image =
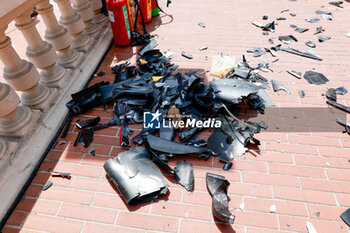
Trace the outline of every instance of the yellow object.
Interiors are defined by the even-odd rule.
[[[234,56],[224,55],[213,56],[212,66],[210,72],[210,74],[218,77],[223,77],[236,66],[236,60]]]
[[[153,76],[152,79],[155,83],[156,82],[165,77],[163,76]]]
[[[147,64],[148,62],[146,60],[142,59],[140,59],[140,63],[143,64]]]

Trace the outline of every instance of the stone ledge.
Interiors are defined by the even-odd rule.
[[[61,89],[56,103],[48,109],[39,120],[33,131],[23,139],[12,139],[12,141],[18,145],[18,149],[12,153],[11,159],[11,163],[7,163],[0,173],[0,226],[3,226],[5,222],[4,218],[8,213],[18,195],[22,190],[28,179],[36,167],[46,149],[58,130],[68,111],[65,105],[71,98],[70,95],[82,89],[85,84],[94,71],[107,49],[108,49],[113,38],[112,31],[108,25],[101,33],[94,48],[84,55],[84,60],[80,66],[72,72],[71,78],[68,82],[65,89]]]

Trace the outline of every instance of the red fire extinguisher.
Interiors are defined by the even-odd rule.
[[[147,23],[151,22],[152,18],[152,4],[151,0],[139,0],[138,3],[139,6],[141,10],[142,14],[143,15],[139,14],[137,19],[141,24],[142,20],[142,16],[144,17],[144,22]]]
[[[113,33],[115,43],[120,46],[124,46],[129,44],[131,41],[131,27],[132,22],[130,22],[131,18],[131,16],[129,12],[130,10],[130,6],[128,6],[128,4],[127,0],[107,0],[107,2],[106,2],[109,18],[111,25]]]

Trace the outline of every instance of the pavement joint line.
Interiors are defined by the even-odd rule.
[[[86,223],[87,222],[83,221],[83,226],[81,228],[80,233],[83,233],[85,228]]]

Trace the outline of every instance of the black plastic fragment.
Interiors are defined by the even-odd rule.
[[[341,219],[350,227],[350,208],[347,209],[347,210],[340,215]]]
[[[295,17],[297,15],[294,13],[290,13],[290,16]]]
[[[306,45],[311,48],[315,48],[316,46],[316,44],[312,43],[314,42],[308,41],[304,43],[306,44],[304,45]]]
[[[348,113],[350,113],[350,107],[348,107],[339,103],[329,100],[327,100],[326,103],[332,106]]]
[[[94,148],[94,147],[91,147],[88,151],[89,154],[93,156],[97,155],[96,154],[96,152]]]
[[[302,90],[301,90],[297,93],[299,93],[299,97],[302,98],[306,97],[305,96],[305,92]]]
[[[267,14],[266,16],[265,14],[262,18],[263,20],[267,20],[268,18]]]
[[[291,93],[288,88],[287,88],[281,83],[275,80],[271,80],[272,85],[275,92],[282,90],[288,93],[289,94]]]
[[[58,177],[58,176],[63,178],[70,179],[71,178],[71,174],[70,173],[56,172],[50,172],[50,174],[54,177]]]
[[[79,129],[82,129],[87,127],[94,126],[99,123],[101,118],[99,117],[95,117],[97,118],[90,119],[83,121],[78,122],[76,125]]]
[[[318,36],[318,38],[319,42],[323,42],[328,40],[332,38],[330,37],[325,35],[322,35]]]
[[[270,38],[268,39],[270,40],[268,40],[270,44],[274,44],[274,40]]]
[[[317,10],[316,13],[317,14],[321,15],[324,19],[331,20],[332,20],[333,16],[331,12],[321,11],[322,10]]]
[[[84,145],[84,147],[88,147],[92,142],[93,141],[94,131],[91,129],[84,129],[78,133],[77,137],[74,143],[74,146],[76,146],[81,143],[85,144]]]
[[[181,54],[182,56],[188,59],[193,59],[193,56],[192,55],[188,53],[183,51]]]
[[[203,46],[199,48],[199,51],[207,50],[208,47],[207,46]]]
[[[142,56],[147,52],[154,49],[158,44],[158,41],[153,37],[148,44],[147,44],[140,49],[139,48],[138,53],[141,57]]]
[[[349,92],[348,91],[344,86],[343,86],[336,88],[336,94],[344,95]]]
[[[343,5],[343,1],[332,1],[328,3],[331,5],[333,5],[340,8],[343,8],[342,3]]]
[[[331,88],[327,90],[326,93],[326,97],[331,100],[334,101],[338,100],[337,99],[336,93],[336,89],[332,88]]]
[[[288,73],[299,79],[301,79],[301,74],[302,76],[301,72],[299,72],[292,70],[287,70],[287,74]]]
[[[252,53],[253,53],[254,58],[255,57],[258,57],[266,53],[266,51],[264,49],[260,48],[252,48],[254,49],[250,49],[245,52]]]
[[[325,31],[322,27],[321,25],[320,27],[318,27],[316,28],[316,32],[313,34],[316,35]]]
[[[312,59],[318,60],[322,61],[322,58],[316,55],[309,52],[302,52],[298,50],[290,48],[282,48],[281,50],[285,52],[286,52],[297,55],[305,57]]]
[[[104,76],[106,73],[107,72],[101,71],[97,73],[97,76]]]
[[[229,210],[228,206],[228,202],[227,189],[230,184],[228,180],[226,180],[224,176],[216,175],[218,174],[207,173],[206,176],[206,180],[207,188],[213,200],[212,203],[212,211],[214,216],[218,219],[225,222],[232,224],[234,223],[235,217]]]
[[[205,28],[206,26],[203,22],[199,22],[198,25],[200,27]]]
[[[281,21],[282,20],[286,20],[286,18],[284,17],[280,17],[276,18],[276,20]]]
[[[285,36],[279,36],[278,39],[283,42],[287,44],[289,44],[292,40],[296,42],[299,41],[292,35],[289,35]]]
[[[175,178],[179,183],[180,184],[185,187],[187,191],[193,191],[194,181],[193,167],[192,164],[184,160],[185,161],[178,161],[176,162],[176,166],[174,169],[174,174]]]
[[[320,18],[313,18],[311,19],[306,19],[304,20],[310,23],[313,23],[321,21],[320,20]]]
[[[51,180],[48,180],[46,184],[42,187],[42,191],[43,189],[44,191],[50,188],[53,184]]]
[[[313,71],[307,71],[306,73],[305,71],[304,78],[309,82],[307,83],[319,85],[321,84],[324,84],[329,81],[323,74]]]
[[[231,169],[232,165],[233,165],[232,162],[230,162],[226,163],[223,167],[223,170],[227,171]]]

